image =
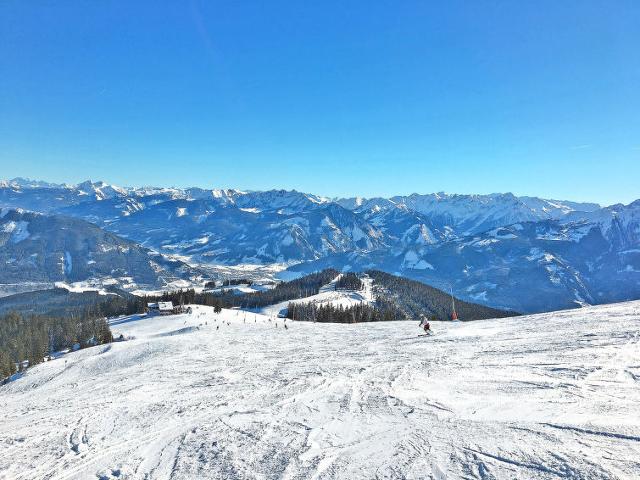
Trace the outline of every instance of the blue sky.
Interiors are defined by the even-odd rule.
[[[445,191],[455,193],[510,192],[556,198],[626,203],[640,196],[640,1],[476,1],[226,2],[32,1],[6,0],[0,6],[0,178],[24,176],[54,181],[75,182],[90,178],[126,185],[148,184],[252,189],[291,188],[331,196],[355,195],[370,196]]]

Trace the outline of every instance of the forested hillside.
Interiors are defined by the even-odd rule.
[[[364,284],[357,274],[353,272],[348,272],[340,276],[336,283],[336,289],[361,290],[364,286]]]
[[[18,294],[0,299],[0,380],[14,373],[25,360],[31,366],[41,363],[46,357],[58,351],[70,348],[76,345],[82,348],[112,342],[112,334],[106,321],[107,317],[143,312],[145,307],[145,299],[123,292],[101,295],[96,292],[75,293],[61,288]]]
[[[144,299],[115,288],[108,289],[106,295],[95,291],[73,292],[63,288],[55,288],[42,290],[17,294],[0,298],[0,316],[14,311],[26,316],[35,315],[45,315],[58,317],[83,314],[89,308],[103,316],[112,316],[140,312],[144,311]]]
[[[95,311],[87,311],[83,316],[69,316],[64,318],[45,316],[23,316],[17,313],[13,312],[0,317],[0,380],[14,373],[25,360],[29,367],[42,362],[46,357],[64,349],[71,348],[76,344],[81,348],[111,342],[113,338],[106,320]]]
[[[368,276],[372,279],[375,298],[373,303],[362,302],[354,305],[344,305],[337,301],[333,304],[315,301],[303,302],[290,302],[287,309],[287,318],[302,321],[341,323],[352,323],[419,319],[424,317],[435,320],[450,320],[452,312],[452,299],[450,295],[427,285],[378,271],[367,271]],[[504,317],[518,315],[515,313],[489,308],[455,299],[457,313],[462,320],[473,320]],[[362,289],[363,283],[358,274],[352,272],[342,276],[342,289],[355,290]]]
[[[381,271],[372,270],[366,272],[374,281],[374,290],[377,297],[383,297],[392,302],[402,311],[405,318],[419,318],[423,315],[438,320],[451,320],[452,306],[452,300],[449,294],[420,282],[397,276]],[[488,307],[455,299],[455,306],[459,319],[463,321],[516,316],[517,312],[501,310]]]

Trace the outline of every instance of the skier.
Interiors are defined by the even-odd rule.
[[[430,325],[426,317],[422,319],[419,325],[421,327],[424,329],[425,334],[431,334]]]

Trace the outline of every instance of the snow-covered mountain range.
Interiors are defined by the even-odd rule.
[[[201,272],[185,263],[150,250],[120,237],[83,220],[57,215],[47,215],[19,210],[0,211],[0,284],[15,286],[9,293],[28,290],[30,285],[41,287],[52,286],[57,282],[84,282],[88,285],[113,285],[135,288],[139,285],[152,286],[168,285],[179,280],[190,281],[198,278]],[[20,288],[20,283],[27,283],[26,288]]]
[[[0,182],[0,209],[20,208],[50,215],[72,217],[92,223],[109,232],[154,251],[193,264],[288,264],[293,271],[309,271],[325,266],[347,269],[379,268],[444,288],[452,287],[457,295],[475,302],[525,311],[540,311],[586,303],[601,303],[640,297],[640,202],[604,207],[594,204],[515,196],[511,194],[472,195],[428,194],[366,199],[360,198],[331,199],[301,192],[278,190],[254,192],[197,188],[119,187],[91,180],[75,185],[63,185],[22,179]]]

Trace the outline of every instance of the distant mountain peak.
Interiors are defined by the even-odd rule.
[[[61,184],[52,183],[40,180],[35,180],[27,178],[21,177],[16,177],[9,180],[0,180],[0,188],[42,188],[60,188],[64,186]]]

